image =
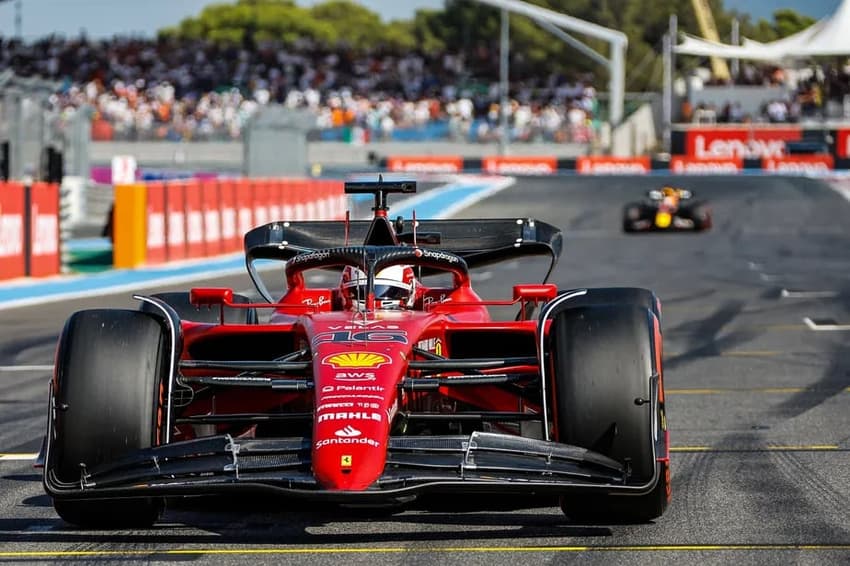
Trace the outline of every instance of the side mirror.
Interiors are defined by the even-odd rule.
[[[194,288],[190,290],[189,300],[191,304],[198,306],[223,305],[233,303],[233,290],[229,288]]]
[[[557,286],[553,284],[522,284],[513,286],[513,299],[516,301],[520,300],[537,302],[542,301],[546,301],[554,299],[557,295],[558,291]]]

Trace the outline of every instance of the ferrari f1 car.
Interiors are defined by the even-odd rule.
[[[85,527],[146,526],[158,520],[167,498],[250,491],[349,505],[395,505],[433,494],[550,495],[571,518],[597,522],[647,521],[662,515],[670,498],[670,469],[661,358],[660,302],[651,291],[637,288],[588,288],[561,290],[546,282],[563,247],[559,229],[534,219],[424,220],[388,218],[387,194],[415,192],[415,182],[346,183],[346,193],[372,193],[376,201],[372,220],[275,222],[252,229],[244,238],[248,271],[265,302],[253,303],[225,288],[194,288],[187,292],[138,297],[139,310],[96,309],[76,312],[66,322],[58,344],[43,454],[43,485],[64,521]],[[528,255],[549,257],[549,271],[541,284],[516,284],[505,300],[484,300],[471,288],[470,268]],[[273,296],[258,273],[257,263],[282,260],[283,296]],[[306,274],[312,270],[341,271],[338,287],[314,287]],[[505,322],[490,314],[492,306],[517,310]],[[425,286],[436,275],[442,286]]]
[[[624,232],[687,230],[700,231],[708,229],[712,226],[712,215],[710,207],[705,203],[694,199],[693,193],[688,190],[666,186],[661,189],[653,189],[647,192],[646,197],[642,202],[627,203],[623,212],[623,228]]]

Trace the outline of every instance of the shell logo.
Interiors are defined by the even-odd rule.
[[[376,368],[391,362],[390,358],[383,354],[368,352],[345,352],[326,356],[322,361],[323,364],[329,365],[336,369],[347,368]]]

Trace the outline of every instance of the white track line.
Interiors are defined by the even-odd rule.
[[[36,372],[53,371],[54,366],[52,365],[20,365],[0,366],[0,372]]]
[[[786,298],[831,298],[839,296],[839,293],[835,291],[794,291],[786,289],[782,289],[781,293],[781,297]]]
[[[36,459],[38,455],[37,453],[0,453],[0,461],[31,461]]]
[[[806,325],[813,331],[850,331],[850,324],[821,324],[815,323],[812,319],[808,317],[804,317],[803,320]]]

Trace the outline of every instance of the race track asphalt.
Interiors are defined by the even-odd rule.
[[[494,510],[477,501],[455,500],[434,509],[413,508],[396,514],[319,508],[281,508],[275,501],[221,500],[170,509],[152,530],[90,533],[69,528],[56,517],[29,460],[0,459],[0,562],[34,564],[69,558],[76,562],[262,564],[550,564],[848,564],[850,552],[850,331],[825,329],[850,323],[850,203],[817,179],[742,176],[670,178],[712,202],[715,228],[704,234],[621,234],[621,206],[665,180],[657,177],[571,177],[520,180],[505,191],[462,212],[460,217],[536,217],[564,229],[564,254],[551,280],[563,287],[640,285],[654,289],[663,300],[664,362],[672,446],[673,503],[664,517],[645,525],[587,525],[570,523],[556,507],[525,507],[515,510]],[[74,310],[96,306],[134,307],[127,293],[116,296],[0,311],[0,454],[17,455],[36,452],[44,429],[49,372],[36,366],[51,365],[55,340],[65,318]],[[511,284],[541,276],[542,264],[523,260],[475,271],[477,286],[486,297],[509,297]],[[212,282],[242,290],[251,287],[246,275]]]

